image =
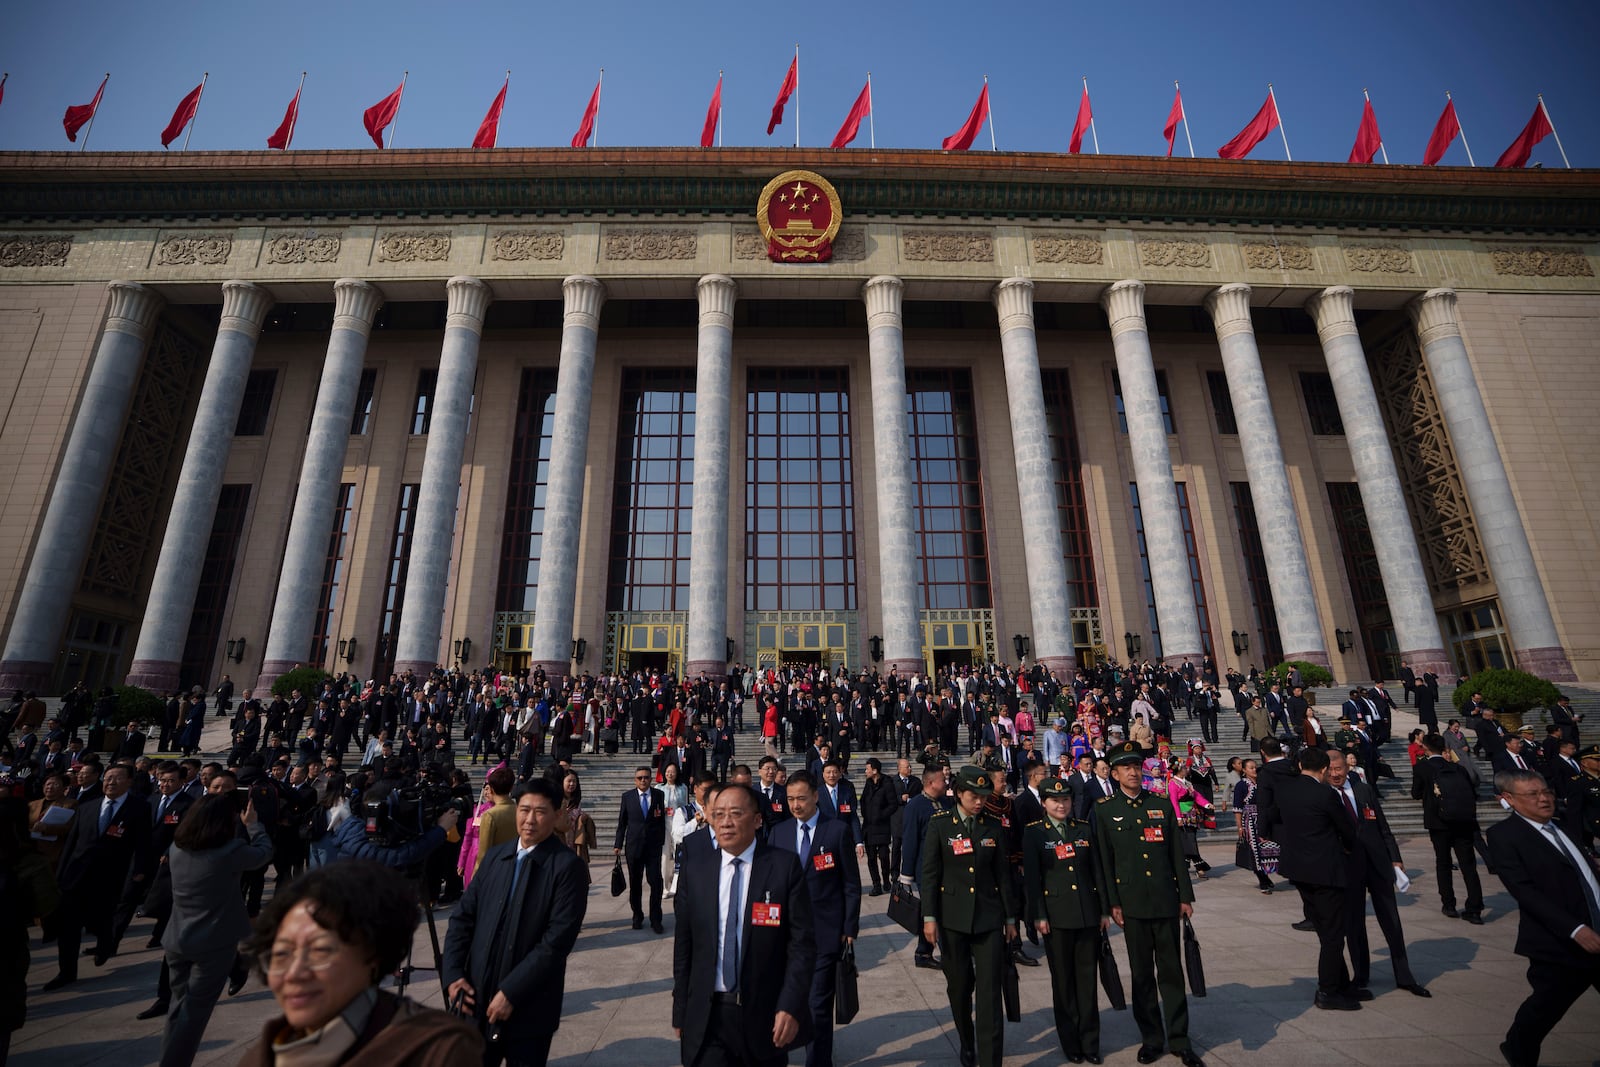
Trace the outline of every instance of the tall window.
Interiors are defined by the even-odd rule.
[[[1322,372],[1302,372],[1299,376],[1313,434],[1338,436],[1345,433],[1330,375]]]
[[[1218,433],[1224,435],[1235,435],[1239,433],[1225,372],[1209,370],[1206,374],[1208,389]]]
[[[412,435],[426,435],[429,431],[434,397],[437,386],[437,369],[423,369],[419,373],[410,431]]]
[[[922,606],[927,609],[988,609],[991,601],[974,398],[968,369],[924,369],[907,370],[907,402],[911,453],[915,482],[915,516],[922,569]]]
[[[350,432],[352,436],[363,436],[369,431],[375,389],[376,369],[368,368],[363,370],[360,378],[355,401]]]
[[[1045,408],[1051,424],[1052,462],[1068,583],[1073,605],[1079,607],[1098,606],[1098,594],[1082,476],[1082,464],[1076,432],[1069,373],[1066,369],[1046,369],[1041,371]]]
[[[526,368],[522,372],[507,488],[506,507],[496,599],[496,611],[535,611],[555,404],[556,370]]]
[[[278,371],[274,369],[257,369],[249,373],[242,398],[234,436],[262,436],[265,432],[270,412]]]
[[[695,405],[695,372],[693,368],[625,369],[619,410],[610,561],[607,595],[608,611],[688,610]]]
[[[386,680],[393,667],[401,622],[420,485],[416,483],[401,484],[385,582],[385,589],[381,619],[379,653],[375,666],[375,676]]]
[[[801,368],[751,368],[747,379],[746,610],[853,610],[857,607],[848,371],[841,367],[805,367]]]
[[[1156,370],[1155,375],[1161,412],[1166,434],[1171,435],[1176,433],[1166,375],[1163,370]],[[1128,433],[1128,427],[1119,373],[1113,370],[1114,399],[1119,429],[1122,433]]]
[[[1259,652],[1268,666],[1283,662],[1283,648],[1252,494],[1248,482],[1232,482],[1230,486],[1256,623],[1264,647]]]
[[[1213,654],[1213,638],[1210,628],[1207,598],[1199,561],[1197,542],[1185,483],[1178,481],[1175,485],[1190,574],[1192,593],[1197,613],[1202,650],[1206,654]],[[1152,632],[1152,656],[1157,657],[1164,655],[1161,638],[1139,493],[1137,483],[1130,483],[1129,488],[1135,526],[1136,540],[1140,555],[1141,574],[1145,590],[1149,625]]]
[[[1327,483],[1327,490],[1332,508],[1359,629],[1367,656],[1369,673],[1376,678],[1397,677],[1399,663],[1399,649],[1375,548],[1358,483]]]
[[[211,689],[215,680],[212,676],[216,649],[219,642],[240,541],[243,533],[251,492],[250,484],[222,485],[205,555],[201,563],[199,583],[180,665],[180,684],[185,688],[196,685]]]
[[[327,664],[331,624],[344,569],[345,551],[353,516],[354,483],[342,483],[339,487],[334,518],[313,628],[313,637],[306,662],[311,665],[321,666]]]

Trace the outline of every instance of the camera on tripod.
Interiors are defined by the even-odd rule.
[[[459,826],[471,816],[470,804],[452,793],[450,786],[437,768],[430,767],[422,780],[401,782],[375,803],[368,804],[366,832],[369,840],[391,847],[401,845],[420,837],[433,827],[447,810],[456,810]]]

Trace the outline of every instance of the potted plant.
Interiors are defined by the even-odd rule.
[[[1508,732],[1515,732],[1520,728],[1525,713],[1536,708],[1553,706],[1561,695],[1554,684],[1533,674],[1513,669],[1486,669],[1468,678],[1455,688],[1452,698],[1453,705],[1459,713],[1474,692],[1481,692],[1487,705],[1497,710],[1500,721]]]

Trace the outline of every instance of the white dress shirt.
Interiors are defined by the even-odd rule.
[[[744,926],[743,918],[749,897],[755,843],[753,839],[743,852],[736,857],[725,852],[719,854],[720,860],[718,899],[718,922],[717,927],[715,992],[732,992],[722,972],[724,941],[730,903],[729,899],[734,859],[741,860],[741,894],[738,902],[739,928],[742,933]]]

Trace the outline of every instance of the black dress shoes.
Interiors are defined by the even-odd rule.
[[[922,955],[920,954],[915,956],[915,967],[926,969],[942,970],[942,966],[939,961],[931,955]]]
[[[1416,996],[1423,998],[1431,998],[1431,992],[1426,988],[1419,984],[1400,985],[1399,988],[1409,992]]]
[[[1484,920],[1481,913],[1473,912],[1466,912],[1461,916],[1465,921],[1470,924],[1479,926],[1484,925]]]
[[[70,976],[58,973],[56,976],[44,984],[42,988],[44,992],[50,992],[64,987],[77,981],[76,975]]]
[[[149,1007],[135,1016],[137,1020],[148,1020],[165,1017],[169,1012],[169,1002],[158,1000]]]
[[[1012,958],[1018,964],[1030,967],[1037,967],[1040,965],[1038,959],[1029,955],[1019,946],[1012,949]]]
[[[644,920],[637,918],[632,921],[632,929],[636,931],[642,929]]]
[[[651,925],[652,932],[658,935],[664,934],[664,926],[662,921],[653,921]]]
[[[1090,1064],[1098,1065],[1103,1063],[1103,1059],[1099,1054],[1089,1053],[1084,1056],[1085,1061]]]
[[[1198,1054],[1192,1050],[1185,1050],[1177,1054],[1184,1067],[1204,1067],[1204,1062]]]
[[[883,889],[879,886],[874,885],[870,892],[869,896],[875,897],[883,894]]]
[[[963,1067],[976,1067],[977,1061],[975,1050],[964,1046],[960,1051],[960,1062]]]
[[[1499,1050],[1509,1067],[1535,1067],[1528,1061],[1518,1058],[1511,1049],[1508,1042],[1503,1041],[1498,1045]]]
[[[1314,923],[1308,919],[1291,923],[1291,928],[1297,931],[1306,932],[1315,932],[1316,928]]]
[[[1451,918],[1458,918],[1460,913],[1454,906],[1448,905],[1443,905],[1440,912],[1445,916]]]
[[[1340,993],[1329,993],[1320,991],[1315,995],[1314,1004],[1318,1009],[1336,1011],[1353,1011],[1360,1010],[1361,1004],[1359,1000]]]
[[[1163,1054],[1162,1048],[1145,1045],[1141,1045],[1137,1054],[1137,1059],[1140,1064],[1150,1064],[1156,1062]]]

